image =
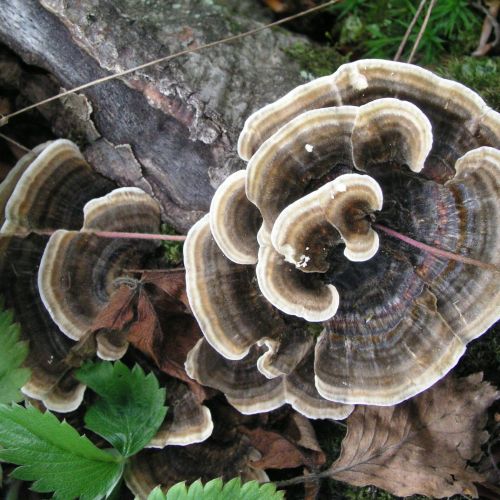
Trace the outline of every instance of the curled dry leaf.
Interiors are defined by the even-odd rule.
[[[358,406],[348,419],[348,432],[342,444],[341,455],[329,470],[329,475],[334,478],[357,486],[374,485],[399,496],[419,494],[440,498],[457,494],[478,495],[474,482],[481,481],[482,476],[467,464],[467,460],[477,460],[481,453],[480,445],[488,439],[488,433],[482,430],[486,422],[485,410],[500,396],[494,387],[482,380],[482,374],[478,373],[462,379],[448,377],[420,395],[398,405],[389,407]]]
[[[325,463],[326,458],[318,444],[314,430],[309,420],[296,412],[292,412],[287,419],[287,425],[283,432],[279,432],[258,427],[253,429],[243,426],[239,426],[239,431],[250,439],[251,445],[261,453],[261,458],[253,463],[253,466],[262,469],[281,469],[298,467],[304,465],[309,469],[314,470]]]
[[[94,322],[92,331],[109,330],[126,333],[126,339],[129,343],[152,359],[163,372],[187,383],[199,402],[206,400],[206,393],[200,385],[187,376],[184,366],[187,354],[201,336],[197,323],[190,313],[186,296],[184,272],[173,272],[173,270],[144,271],[140,281],[136,281],[133,287],[132,281],[128,284],[122,284],[111,297]]]

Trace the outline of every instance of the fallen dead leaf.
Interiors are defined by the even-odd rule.
[[[315,470],[325,463],[326,458],[318,444],[314,430],[308,419],[293,411],[287,418],[288,422],[283,432],[268,430],[261,427],[251,429],[244,426],[239,426],[239,431],[247,436],[255,448],[261,453],[262,457],[253,463],[254,467],[265,469],[273,468],[279,469],[299,467],[304,465],[310,469]]]
[[[460,494],[477,496],[476,482],[481,481],[482,476],[467,464],[467,460],[477,460],[481,454],[481,444],[487,440],[488,433],[483,430],[486,420],[486,410],[500,395],[491,384],[482,381],[482,374],[478,373],[462,379],[447,377],[427,391],[407,401],[392,407],[358,406],[347,420],[348,432],[342,444],[341,455],[328,471],[329,476],[356,486],[374,485],[399,496],[420,494],[438,498]]]

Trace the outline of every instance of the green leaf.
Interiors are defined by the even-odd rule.
[[[0,311],[0,404],[19,401],[23,398],[20,389],[28,380],[30,376],[30,369],[20,367],[28,354],[28,346],[26,342],[19,341],[20,333],[19,325],[13,322],[12,312],[8,311]],[[0,301],[0,309],[3,309],[3,301]]]
[[[50,412],[42,413],[33,407],[28,407],[0,405],[0,446],[0,459],[19,465],[12,474],[14,478],[34,482],[32,489],[40,493],[54,492],[54,498],[68,500],[78,497],[84,500],[96,500],[108,495],[120,479],[123,471],[123,460],[98,448],[84,436],[80,436],[76,430],[65,421],[61,422]]]
[[[235,478],[225,483],[219,478],[209,481],[203,486],[200,480],[195,481],[190,487],[186,487],[185,482],[178,483],[170,488],[166,494],[162,493],[160,487],[156,487],[150,494],[147,500],[280,500],[284,499],[284,492],[280,491],[276,491],[275,485],[271,483],[261,485],[256,481],[251,481],[242,485],[240,478]]]
[[[88,428],[110,442],[124,457],[128,457],[136,453],[149,443],[164,420],[168,408],[164,406],[165,400],[165,390],[159,387],[158,379],[152,373],[145,375],[142,369],[137,365],[131,370],[121,362],[112,363],[108,362],[87,363],[76,372],[77,379],[88,386],[101,397],[90,407],[85,416],[85,423]]]

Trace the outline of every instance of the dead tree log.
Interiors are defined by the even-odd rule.
[[[85,95],[40,108],[57,135],[78,139],[88,160],[102,173],[123,185],[135,185],[149,192],[161,203],[164,219],[184,232],[207,210],[215,187],[230,173],[245,166],[237,157],[235,150],[237,136],[245,118],[254,110],[303,82],[298,66],[283,51],[298,38],[279,29],[263,31],[254,36],[183,57],[86,90]],[[93,0],[85,2],[67,2],[63,0],[0,0],[0,41],[22,59],[24,65],[43,69],[48,75],[25,70],[18,89],[26,99],[35,100],[52,95],[62,88],[70,88],[153,59],[253,28],[270,20],[256,2],[193,0],[176,1],[152,0]]]

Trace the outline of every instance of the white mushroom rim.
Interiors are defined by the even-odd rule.
[[[383,201],[382,191],[378,183],[368,175],[352,174],[344,174],[286,207],[279,215],[273,227],[271,235],[271,245],[261,244],[256,272],[259,287],[265,297],[276,307],[287,314],[298,316],[313,322],[325,321],[334,316],[338,308],[340,297],[334,285],[325,285],[318,288],[305,286],[301,274],[307,271],[308,263],[315,264],[313,254],[308,255],[307,237],[314,238],[322,227],[330,225],[337,231],[345,245],[344,256],[355,263],[371,259],[377,253],[379,246],[379,238],[366,218],[368,214],[382,209]],[[282,259],[296,267],[285,265]]]

